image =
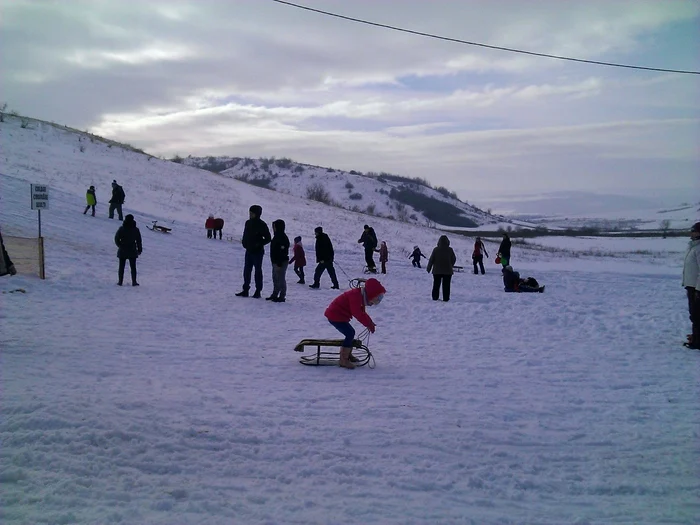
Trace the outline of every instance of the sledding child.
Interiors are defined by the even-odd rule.
[[[419,247],[418,246],[414,246],[414,250],[413,251],[409,256],[412,260],[412,266],[415,267],[421,268],[420,259],[421,257],[426,258],[427,258],[421,251]]]
[[[305,284],[304,268],[306,264],[305,252],[302,243],[302,236],[298,236],[294,238],[293,255],[288,264],[294,263],[294,272],[299,277],[298,284]]]
[[[536,292],[543,293],[546,286],[540,286],[536,279],[532,277],[529,277],[521,280],[519,272],[515,272],[509,264],[502,269],[504,288],[505,292],[532,293]]]
[[[336,297],[327,308],[324,314],[331,324],[345,336],[340,352],[340,359],[339,366],[354,370],[356,358],[352,357],[352,351],[355,331],[349,321],[354,317],[374,334],[376,328],[375,324],[365,310],[367,306],[379,305],[386,291],[377,279],[370,278],[359,288],[353,288]]]

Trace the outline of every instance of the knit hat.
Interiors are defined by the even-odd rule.
[[[262,213],[262,207],[258,205],[252,205],[249,209],[250,212],[254,214],[259,219]]]
[[[323,232],[323,230],[321,226],[319,226],[314,229],[314,232],[318,234]]]

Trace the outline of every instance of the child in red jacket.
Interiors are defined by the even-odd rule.
[[[298,236],[294,238],[293,253],[293,257],[289,260],[289,264],[294,263],[294,271],[299,278],[298,284],[305,284],[304,268],[306,264],[305,252],[302,243],[302,236]]]
[[[371,278],[365,282],[363,287],[350,289],[334,299],[325,311],[325,315],[331,324],[345,336],[340,352],[340,366],[345,368],[354,369],[356,365],[352,364],[355,359],[351,354],[355,331],[349,321],[354,317],[372,333],[375,333],[376,326],[371,318],[365,311],[366,306],[372,306],[380,303],[386,291],[377,279]]]

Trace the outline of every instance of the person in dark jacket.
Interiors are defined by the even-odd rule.
[[[219,238],[221,241],[222,237],[222,231],[225,223],[224,219],[220,218],[214,218],[213,238],[216,239],[216,235],[218,231]]]
[[[118,213],[119,220],[123,220],[122,211],[122,206],[125,200],[125,194],[123,188],[113,179],[112,186],[112,196],[109,202],[110,205],[109,210],[109,218],[112,219],[114,218],[114,211],[116,210]]]
[[[485,270],[483,260],[484,255],[488,258],[489,256],[486,250],[483,242],[480,237],[476,237],[474,248],[472,256],[473,268],[474,274],[478,274],[477,264],[479,267],[482,275],[485,274]]]
[[[332,289],[339,289],[339,285],[333,264],[334,258],[334,251],[332,243],[328,235],[324,233],[321,226],[314,228],[316,238],[315,247],[317,266],[314,273],[314,282],[308,287],[316,289],[320,287],[320,279],[324,271],[327,270],[332,282]]]
[[[298,284],[305,284],[304,268],[306,264],[305,252],[302,243],[302,236],[298,236],[294,238],[293,255],[288,264],[294,263],[294,272],[299,277]]]
[[[270,245],[270,256],[272,267],[273,293],[265,299],[275,302],[285,302],[286,298],[286,273],[289,262],[289,254],[290,244],[289,239],[285,232],[285,223],[281,218],[272,223],[273,235]]]
[[[450,246],[450,241],[446,235],[442,235],[439,239],[436,248],[435,247],[429,259],[426,269],[429,274],[432,270],[433,278],[432,299],[436,301],[439,299],[440,288],[442,287],[443,302],[449,301],[450,297],[451,278],[453,274],[453,267],[456,262],[456,256],[453,250]]]
[[[255,291],[252,298],[260,298],[263,285],[262,263],[264,256],[264,248],[271,240],[269,229],[266,223],[260,218],[262,214],[262,207],[258,205],[252,205],[249,210],[249,220],[246,221],[242,240],[242,244],[245,249],[245,259],[243,275],[244,277],[244,282],[242,291],[234,295],[241,297],[249,297],[249,292],[252,272],[255,268]]]
[[[95,207],[97,202],[96,199],[96,191],[94,186],[90,186],[86,193],[86,202],[87,204],[83,214],[86,214],[89,209],[92,208],[92,216],[95,217]]]
[[[142,237],[132,214],[128,214],[123,222],[122,226],[117,231],[114,238],[116,246],[118,247],[117,256],[119,260],[118,281],[118,285],[122,287],[126,261],[129,260],[132,282],[132,286],[138,286],[137,277],[136,259],[142,252]]]
[[[376,265],[373,258],[374,252],[377,247],[378,242],[377,239],[376,234],[372,228],[365,224],[363,228],[363,232],[358,242],[363,244],[365,255],[365,260],[368,271],[376,273]]]
[[[504,288],[505,292],[528,293],[532,293],[536,292],[543,293],[546,286],[540,286],[536,279],[529,277],[521,280],[519,272],[513,270],[512,266],[508,265],[502,269]]]
[[[504,232],[502,241],[499,247],[497,256],[500,258],[500,263],[504,268],[510,264],[511,254],[511,241],[508,234]]]
[[[419,247],[418,246],[414,246],[414,250],[413,251],[409,256],[412,260],[412,266],[415,267],[421,268],[420,259],[421,257],[426,258],[427,258],[421,251]]]
[[[0,251],[2,252],[0,255],[0,276],[8,275],[8,274],[12,276],[17,274],[16,268],[11,260],[7,251],[4,244],[1,233],[0,234]]]
[[[378,251],[380,255],[379,260],[381,264],[381,274],[387,274],[386,268],[386,264],[388,261],[388,249],[386,241],[382,241],[380,247]]]

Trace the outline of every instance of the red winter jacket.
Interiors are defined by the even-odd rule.
[[[205,228],[208,229],[214,229],[215,227],[215,218],[213,217],[208,217],[205,223]]]
[[[295,263],[295,267],[302,267],[306,266],[306,262],[305,253],[303,247],[301,243],[295,243],[293,246],[293,257],[290,259],[289,264]]]
[[[349,322],[353,317],[369,329],[375,326],[370,316],[365,311],[366,305],[363,299],[362,289],[358,288],[353,288],[341,294],[333,300],[326,310],[324,315],[331,321],[336,322]],[[386,292],[385,288],[381,284],[378,280],[371,278],[366,281],[365,286],[365,291],[367,302]]]

